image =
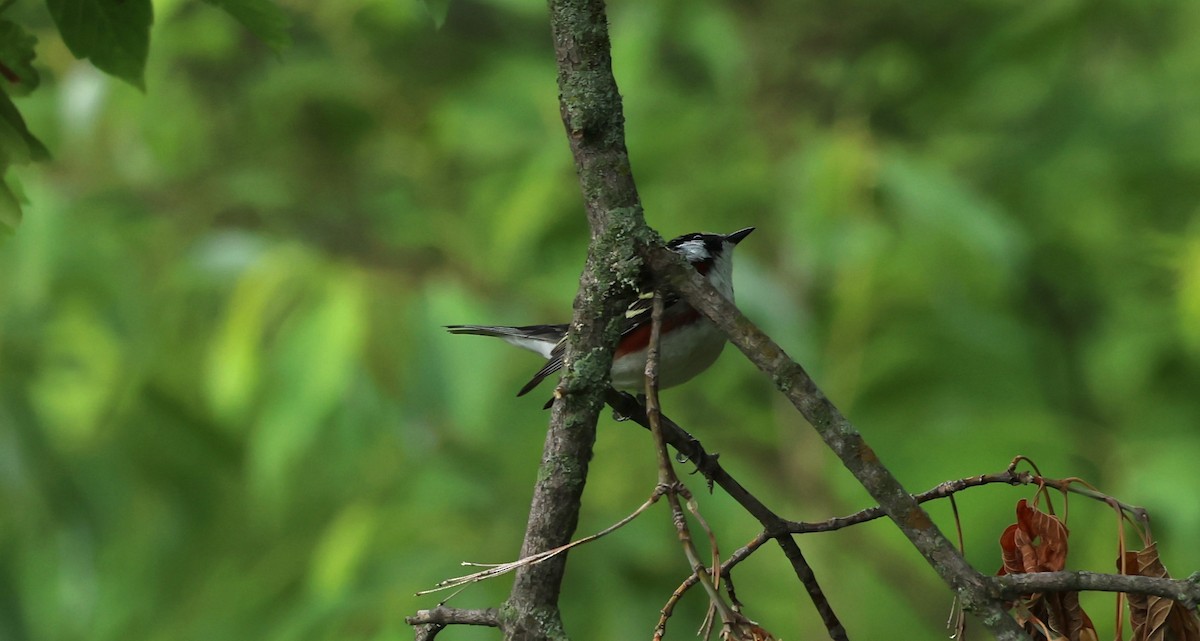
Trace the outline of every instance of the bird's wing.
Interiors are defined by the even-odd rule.
[[[621,336],[625,337],[641,330],[648,335],[646,331],[650,327],[653,298],[653,292],[643,292],[627,309],[622,320],[622,331]],[[566,325],[545,326],[546,327],[561,328],[561,337],[551,350],[546,363],[516,395],[521,396],[532,390],[546,378],[563,368],[566,343]],[[688,307],[675,293],[666,293],[664,299],[664,316],[669,318],[682,307]],[[623,353],[619,349],[618,354]]]
[[[623,320],[622,333],[623,337],[636,331],[642,327],[650,325],[655,291],[651,290],[640,293],[638,297],[627,309]],[[680,300],[679,296],[672,292],[664,292],[663,297],[664,317],[668,317],[675,311]]]
[[[548,376],[560,370],[563,365],[563,357],[565,350],[565,337],[556,344],[551,352],[549,360],[545,364],[522,389],[518,392],[517,396],[521,396],[532,390]]]

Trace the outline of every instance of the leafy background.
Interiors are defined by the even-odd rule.
[[[145,67],[58,36],[67,0],[11,3],[0,16],[0,58],[41,79],[35,92],[3,83],[30,129],[54,155],[47,163],[5,112],[6,226],[16,226],[15,198],[24,198],[24,218],[0,250],[0,639],[411,639],[402,617],[439,599],[411,594],[460,571],[459,561],[503,562],[517,554],[546,419],[540,395],[512,398],[538,361],[505,345],[441,332],[447,322],[527,323],[566,319],[585,247],[585,221],[558,113],[545,5],[511,0],[304,2],[154,2]],[[1034,457],[1049,476],[1081,476],[1124,500],[1150,507],[1166,564],[1180,577],[1200,567],[1200,503],[1195,501],[1200,438],[1200,4],[1186,0],[850,2],[613,1],[614,64],[625,99],[630,150],[650,222],[665,234],[759,226],[738,252],[739,304],[806,365],[911,490],[1002,468],[1018,452]],[[791,518],[820,520],[867,506],[869,499],[762,378],[732,348],[711,372],[664,397],[668,412],[698,435],[746,485]],[[890,524],[879,522],[800,541],[854,639],[943,638],[949,595]],[[661,509],[605,540],[573,552],[562,606],[576,639],[645,638],[687,567]],[[655,466],[645,433],[603,420],[580,532],[594,531],[625,515],[651,491]],[[768,547],[745,564],[735,578],[749,614],[785,639],[822,638],[821,626],[779,553]],[[961,498],[967,556],[986,572],[999,568],[997,538],[1028,489],[982,488]],[[1117,555],[1112,513],[1077,499],[1071,503],[1071,567],[1109,571]],[[752,521],[719,492],[700,501],[728,553],[757,532]],[[497,605],[509,589],[503,578],[471,588],[450,603],[464,607]],[[698,592],[675,615],[670,634],[687,638],[704,612]],[[1084,603],[1105,635],[1111,596],[1085,595]],[[455,629],[446,638],[491,639],[494,631]],[[933,505],[935,519],[952,530],[948,505]],[[116,81],[76,55],[127,79]]]

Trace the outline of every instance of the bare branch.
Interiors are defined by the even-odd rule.
[[[961,599],[965,610],[977,617],[985,628],[1002,641],[1025,640],[1029,638],[1005,610],[1002,603],[990,595],[984,577],[969,564],[879,459],[857,430],[822,392],[803,368],[788,356],[785,351],[742,314],[738,308],[723,297],[693,269],[689,268],[678,255],[662,248],[648,246],[642,256],[654,273],[724,331],[730,339],[760,370],[769,375],[774,384],[794,405],[928,562]]]
[[[664,303],[661,295],[656,290],[653,295],[651,318],[651,331],[647,349],[645,370],[646,410],[650,430],[654,443],[658,468],[658,485],[669,488],[679,483],[668,453],[661,424],[661,414],[658,396],[658,370],[661,335],[662,317],[664,310]],[[672,491],[668,489],[668,494]]]
[[[922,493],[913,495],[913,499],[918,503],[949,497],[955,493],[973,487],[998,483],[1016,486],[1033,484],[1037,478],[1032,473],[1007,470],[1000,473],[982,475],[944,482]],[[798,534],[833,531],[886,516],[884,510],[877,505],[846,516],[836,517],[820,522],[786,521],[787,531]]]
[[[493,627],[502,627],[497,609],[459,609],[440,606],[431,610],[420,610],[415,614],[406,618],[404,622],[414,627],[415,641],[433,641],[440,632],[449,624],[473,625]]]
[[[716,483],[762,524],[767,533],[775,538],[791,564],[795,573],[807,591],[832,641],[847,641],[845,630],[824,594],[812,570],[795,541],[788,533],[785,521],[752,494],[721,466],[716,455],[708,453],[698,440],[665,415],[659,415],[664,440],[690,460],[711,484]],[[629,395],[610,390],[606,400],[618,414],[635,422],[647,429],[651,429],[645,408]]]
[[[678,537],[693,573],[708,595],[711,606],[720,613],[723,624],[728,627],[739,623],[739,617],[720,595],[715,579],[719,579],[719,568],[712,569],[715,576],[710,576],[696,548],[679,499],[680,495],[685,495],[690,512],[701,522],[709,536],[714,559],[719,563],[719,554],[714,536],[702,518],[691,494],[677,477],[664,440],[658,393],[658,371],[664,301],[660,293],[656,291],[652,303],[651,330],[645,369],[646,411],[654,441],[658,466],[658,484],[667,498]]]
[[[498,610],[493,608],[483,609],[463,609],[440,606],[429,610],[419,610],[413,615],[405,618],[405,622],[410,625],[436,624],[438,625],[457,624],[496,627],[500,626]]]
[[[731,602],[737,607],[741,607],[732,591],[729,575],[730,570],[739,563],[747,558],[770,539],[764,533],[757,536],[746,545],[734,552],[728,560],[720,565],[720,576],[726,580],[729,588]],[[672,614],[675,606],[685,593],[699,581],[699,576],[692,574],[680,584],[672,594],[662,608],[659,622],[656,627],[653,638],[657,639],[661,638],[665,632],[666,623]]]
[[[1016,463],[1025,457],[1018,457],[1004,472],[987,474],[944,482],[924,492],[911,496],[918,503],[950,497],[956,493],[969,488],[992,484],[1005,484],[1014,486],[1035,485],[1053,488],[1087,497],[1120,509],[1138,522],[1148,523],[1149,517],[1145,508],[1124,503],[1110,496],[1089,487],[1081,487],[1078,480],[1049,478],[1026,471],[1015,471]],[[820,522],[786,521],[786,530],[796,534],[833,531],[882,517],[887,515],[881,507],[875,506],[846,516],[836,517]]]
[[[1095,573],[1084,571],[1059,571],[1004,575],[989,579],[996,596],[1005,599],[1015,599],[1022,595],[1043,592],[1067,592],[1092,591],[1119,592],[1157,596],[1177,601],[1194,610],[1200,601],[1200,572],[1186,579],[1173,579],[1143,576]]]

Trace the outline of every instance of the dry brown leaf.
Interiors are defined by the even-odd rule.
[[[1133,631],[1133,641],[1200,641],[1200,621],[1194,611],[1173,600],[1153,595],[1126,594],[1129,603],[1131,624]],[[1163,578],[1170,578],[1160,559],[1155,542],[1138,552],[1126,552],[1125,557],[1125,567],[1123,571],[1127,574]],[[1121,565],[1118,559],[1118,570]]]
[[[1058,571],[1064,568],[1068,547],[1067,543],[1068,531],[1064,524],[1057,518],[1028,505],[1027,500],[1021,499],[1016,506],[1017,522],[1006,528],[1000,539],[1003,565],[998,575],[1050,571]]]
[[[1000,539],[1003,565],[998,575],[1058,571],[1065,568],[1068,545],[1068,529],[1057,517],[1044,513],[1021,499],[1016,508],[1017,522],[1005,529]],[[1036,641],[1098,641],[1098,636],[1091,621],[1079,605],[1078,592],[1031,594],[1016,605],[1016,619]]]
[[[1064,592],[1046,596],[1048,598],[1055,597],[1057,609],[1053,610],[1054,614],[1051,619],[1053,629],[1064,630],[1067,638],[1073,641],[1098,641],[1098,636],[1090,619],[1082,609],[1079,603],[1079,592]]]

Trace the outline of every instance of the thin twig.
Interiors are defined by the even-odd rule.
[[[701,442],[669,418],[660,414],[660,423],[665,441],[693,463],[710,484],[715,483],[757,520],[778,544],[815,607],[832,641],[849,641],[847,634],[794,538],[788,533],[787,522],[743,486],[720,464],[718,455],[707,452]],[[618,415],[637,423],[648,430],[652,429],[645,408],[628,394],[611,390],[605,400]],[[695,585],[693,580],[687,587]]]
[[[1078,487],[1079,479],[1053,479],[1029,472],[1015,470],[1019,462],[1032,462],[1024,457],[1016,457],[1004,472],[975,476],[945,482],[912,497],[919,503],[944,498],[952,498],[955,493],[971,488],[992,484],[1005,484],[1014,486],[1033,485],[1075,493],[1113,506],[1144,523],[1148,522],[1148,513],[1144,508],[1123,503],[1091,487]],[[880,507],[876,506],[845,516],[832,518],[822,522],[808,522],[786,521],[786,529],[793,534],[797,534],[833,531],[886,516]],[[720,567],[722,576],[727,577],[730,570],[747,558],[771,538],[765,530],[731,555]],[[663,608],[664,617],[660,621],[660,627],[665,627],[666,620],[679,600],[698,580],[694,577],[688,577],[674,592]],[[961,547],[962,533],[959,529],[959,539]],[[1121,576],[1099,574],[1095,576]]]
[[[721,577],[726,581],[727,591],[735,610],[740,611],[741,607],[734,594],[729,572],[736,565],[747,558],[754,552],[771,539],[765,533],[761,533],[744,546],[733,553],[730,558],[719,566]],[[699,581],[699,577],[694,574],[687,577],[673,593],[661,610],[660,620],[655,630],[654,639],[661,638],[665,630],[666,624],[673,612],[674,608],[685,593]]]
[[[968,488],[991,484],[1026,485],[1034,483],[1035,476],[1028,472],[1018,472],[1008,470],[999,473],[982,475],[944,482],[924,492],[911,496],[918,503],[924,503],[936,499],[944,498]],[[832,531],[887,516],[880,506],[875,506],[841,517],[836,517],[820,522],[808,522],[790,521],[786,522],[786,529],[795,534]]]
[[[1090,487],[1078,487],[1078,479],[1057,479],[1041,476],[1025,471],[1016,471],[1012,465],[1003,472],[970,477],[944,482],[922,493],[911,495],[917,503],[924,503],[932,500],[950,497],[954,494],[969,488],[992,484],[1005,484],[1014,486],[1033,485],[1052,488],[1081,495],[1119,508],[1148,527],[1149,517],[1145,508],[1124,503]],[[786,531],[798,534],[833,531],[886,516],[881,507],[875,506],[846,516],[836,517],[820,522],[786,521]]]
[[[655,445],[658,464],[658,486],[664,490],[680,542],[690,566],[708,595],[710,602],[720,614],[725,626],[736,625],[738,615],[725,603],[696,548],[679,499],[680,494],[685,497],[692,512],[698,515],[692,496],[676,475],[664,440],[658,396],[658,373],[662,318],[664,308],[663,297],[656,291],[652,302],[651,329],[645,370],[646,392],[646,411]],[[708,529],[715,556],[719,560],[715,538]]]
[[[508,563],[488,564],[469,562],[462,562],[466,566],[482,566],[488,568],[479,572],[444,580],[436,584],[434,588],[414,593],[417,597],[477,582],[505,574],[522,567],[538,564],[573,548],[601,538],[628,524],[658,500],[662,494],[657,488],[650,497],[633,512],[614,524],[594,534],[552,549],[537,553]]]
[[[775,386],[794,406],[847,468],[879,504],[891,520],[948,586],[961,597],[966,609],[1000,641],[1028,641],[1029,637],[1008,613],[1003,602],[990,598],[984,576],[968,563],[898,481],[858,430],[820,389],[810,375],[777,344],[675,252],[649,245],[635,248],[654,275],[721,329],[752,363],[768,376]]]
[[[959,599],[956,594],[952,601],[950,618],[947,623],[947,628],[953,630],[950,639],[962,639],[965,632],[966,623],[965,612],[961,609]],[[965,545],[961,519],[955,498],[952,493],[948,498],[951,506],[957,535],[957,539],[960,553],[965,554]]]

